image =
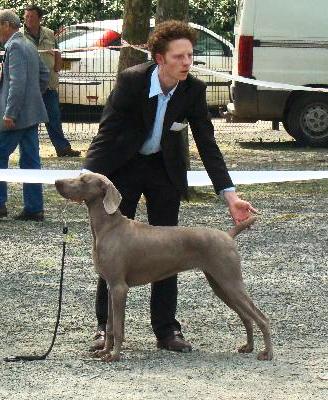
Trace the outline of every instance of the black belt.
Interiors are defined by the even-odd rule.
[[[137,153],[136,158],[141,160],[150,161],[155,160],[159,160],[163,158],[163,155],[161,151],[158,151],[160,152],[144,155],[146,154]]]

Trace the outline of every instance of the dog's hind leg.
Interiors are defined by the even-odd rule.
[[[218,284],[210,274],[204,272],[205,275],[211,287],[214,292],[226,305],[237,313],[242,321],[244,325],[246,331],[247,339],[247,343],[239,348],[237,352],[245,353],[249,353],[253,351],[254,347],[253,326],[253,322],[252,318],[246,317],[243,313],[239,312],[238,308],[233,304],[220,288]]]
[[[259,353],[257,358],[260,360],[271,360],[273,356],[269,320],[254,304],[246,292],[242,281],[228,283],[226,281],[223,285],[221,280],[220,285],[212,276],[205,272],[205,274],[214,292],[231,308],[239,315],[245,327],[247,335],[247,344],[243,346],[238,350],[241,352],[247,352],[252,351],[253,345],[253,333],[252,320],[255,322],[262,332],[264,340],[265,348],[262,352]]]
[[[237,306],[243,314],[253,319],[261,331],[263,335],[264,343],[265,347],[263,351],[259,352],[257,358],[262,361],[267,360],[271,360],[273,356],[272,342],[271,339],[270,324],[268,319],[254,304],[248,295],[245,291],[238,294],[234,300],[237,304]]]

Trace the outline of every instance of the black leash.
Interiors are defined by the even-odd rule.
[[[23,355],[9,356],[4,358],[4,361],[8,362],[27,361],[45,360],[50,353],[54,345],[56,339],[58,327],[59,325],[61,312],[62,302],[63,276],[64,278],[64,264],[66,249],[66,236],[68,232],[68,228],[64,220],[63,227],[63,240],[61,270],[59,289],[58,310],[56,323],[52,340],[51,344],[49,348],[45,354],[41,355]]]

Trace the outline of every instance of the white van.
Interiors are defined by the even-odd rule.
[[[328,87],[328,0],[239,0],[234,33],[235,37],[235,50],[232,73],[238,75],[259,80],[314,87]],[[328,144],[328,94],[315,92],[287,91],[266,88],[233,81],[232,90],[233,103],[228,104],[228,111],[232,116],[233,120],[243,122],[254,122],[258,120],[282,121],[286,131],[298,141],[304,144],[321,146]]]

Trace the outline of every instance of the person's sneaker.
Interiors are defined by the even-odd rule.
[[[21,213],[14,217],[14,220],[23,221],[34,221],[39,222],[44,221],[44,213],[43,211],[31,213],[23,210]]]
[[[6,206],[4,205],[5,206],[1,206],[0,209],[0,218],[4,218],[8,216],[8,214]]]
[[[93,352],[98,350],[102,350],[104,348],[106,335],[105,329],[106,330],[105,326],[99,326],[96,331],[93,338],[93,342],[89,349],[89,351]]]
[[[182,352],[188,352],[192,351],[192,347],[190,343],[184,339],[183,334],[179,331],[174,331],[171,335],[163,339],[159,340],[157,340],[157,348],[171,351]]]
[[[58,157],[79,157],[81,154],[81,152],[77,150],[74,150],[70,147],[72,146],[67,146],[61,149],[56,149],[56,153]]]

